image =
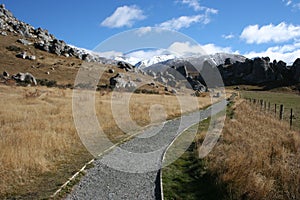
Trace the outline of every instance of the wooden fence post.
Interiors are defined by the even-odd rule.
[[[277,105],[276,103],[274,108],[275,116],[276,118],[277,110]]]
[[[283,117],[284,107],[281,103],[280,108],[280,112],[279,117],[280,115],[280,120],[283,120]]]
[[[268,104],[268,110],[270,113],[270,106],[271,106],[269,101]]]
[[[268,110],[265,108],[267,108],[266,103],[266,101],[264,101],[264,111]]]
[[[293,109],[291,107],[290,118],[290,129],[292,129],[293,121]]]

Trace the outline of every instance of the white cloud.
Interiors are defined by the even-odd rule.
[[[132,57],[136,58],[140,60],[149,59],[154,58],[152,57],[161,55],[168,54],[170,53],[163,49],[154,49],[152,50],[140,50],[132,52],[128,54],[125,55],[128,57]]]
[[[179,56],[179,55],[184,57],[189,56],[193,56],[220,53],[220,52],[231,53],[237,53],[238,55],[238,52],[233,52],[231,48],[229,47],[221,47],[214,44],[209,44],[201,45],[191,44],[188,42],[176,42],[172,44],[168,49],[170,52],[174,52],[178,54],[177,56]]]
[[[124,55],[123,54],[122,52],[112,51],[109,51],[105,52],[94,52],[94,54],[96,54],[102,57],[112,59],[115,57],[120,56]]]
[[[111,16],[107,17],[104,21],[102,21],[101,25],[104,26],[112,28],[117,28],[127,26],[127,27],[131,27],[136,21],[145,19],[146,18],[142,10],[137,7],[138,6],[132,5],[134,6],[126,6],[118,7]]]
[[[210,21],[210,17],[207,15],[195,15],[193,16],[181,16],[177,18],[174,18],[170,20],[168,20],[159,24],[157,24],[153,27],[148,26],[137,29],[135,33],[139,36],[141,36],[146,34],[152,31],[160,31],[159,29],[164,29],[173,30],[177,31],[183,28],[187,28],[191,26],[193,24],[201,23],[204,24],[208,24]],[[159,28],[158,29],[154,29],[157,28]]]
[[[205,50],[199,45],[193,45],[189,43],[191,42],[174,42],[173,44],[168,47],[168,50],[174,54],[176,54],[176,56],[181,57],[196,55],[202,55],[206,54]]]
[[[225,39],[233,39],[235,36],[233,34],[229,34],[227,35],[223,35],[221,36]]]
[[[266,57],[266,56],[270,57],[271,60],[275,60],[276,59],[277,61],[281,60],[288,63],[289,64],[291,64],[299,57],[300,53],[300,43],[293,43],[295,44],[291,44],[280,46],[276,46],[268,48],[266,51],[256,52],[252,51],[252,52],[245,53],[245,56],[249,58],[260,57]]]
[[[152,30],[153,32],[153,27],[148,26],[146,27],[142,27],[137,29],[135,32],[138,36],[142,36],[146,34],[151,32]]]
[[[199,11],[203,9],[203,7],[201,7],[199,1],[197,0],[181,0],[183,1],[178,1],[183,4],[187,4],[188,6],[193,8],[195,11]]]
[[[191,24],[195,23],[199,23],[200,21],[204,20],[204,16],[202,15],[196,15],[194,16],[182,16],[178,18],[174,18],[170,20],[164,22],[158,25],[157,26],[157,27],[165,29],[178,30],[182,28],[187,28],[191,26]]]
[[[209,13],[213,14],[217,14],[218,12],[218,10],[211,8],[210,8],[203,6],[200,5],[199,0],[180,0],[182,1],[177,1],[177,2],[188,5],[188,6],[192,8],[196,11],[205,11],[205,13],[209,14]]]
[[[282,0],[283,3],[285,3],[285,5],[293,8],[295,12],[295,10],[300,10],[300,3],[298,2],[299,3],[294,3],[294,1],[290,0]]]
[[[300,10],[300,3],[297,3],[293,5],[293,8],[298,9]]]
[[[214,44],[205,44],[207,45],[203,45],[202,47],[206,52],[208,54],[223,53],[230,53],[239,54],[239,52],[237,51],[233,51],[231,47],[221,47]]]
[[[292,0],[282,0],[286,5],[287,6],[291,5],[292,4]]]
[[[259,44],[271,42],[279,43],[281,42],[285,42],[290,40],[299,38],[300,36],[300,26],[296,26],[292,24],[287,25],[284,21],[276,26],[272,24],[267,25],[260,27],[258,26],[260,25],[252,25],[245,27],[240,37],[242,39],[246,40],[246,42],[250,44],[254,43]]]

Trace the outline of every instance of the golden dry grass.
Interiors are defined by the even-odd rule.
[[[77,134],[73,120],[72,111],[72,90],[65,90],[52,88],[38,87],[33,88],[27,87],[9,87],[0,85],[0,163],[0,198],[21,196],[26,199],[49,197],[60,185],[87,161],[91,159],[91,155],[86,151]],[[130,114],[133,120],[139,125],[144,126],[150,123],[149,111],[150,105],[161,104],[165,109],[167,114],[167,118],[172,118],[181,114],[176,96],[155,95],[137,94],[133,94],[130,99]],[[104,94],[97,93],[96,98],[96,110],[98,119],[109,138],[114,141],[118,141],[127,136],[116,125],[111,109],[111,103],[112,93]],[[209,98],[194,98],[200,102],[199,107],[207,106],[210,102]],[[183,112],[188,112],[197,109],[198,105],[188,103]],[[118,97],[116,102],[121,105],[124,103],[122,97]],[[157,115],[156,122],[164,119],[164,115]],[[154,111],[160,108],[154,106]],[[127,95],[121,93],[117,95]]]
[[[227,119],[219,142],[207,158],[209,170],[218,177],[220,183],[225,185],[229,194],[229,199],[300,199],[300,141],[299,132],[294,131],[290,131],[288,123],[279,121],[255,108],[243,101],[235,107],[233,119]]]

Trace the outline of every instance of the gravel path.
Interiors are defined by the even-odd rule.
[[[68,200],[75,199],[85,200],[92,199],[111,200],[128,199],[132,200],[137,199],[161,199],[160,182],[160,171],[162,164],[162,156],[166,149],[176,137],[187,128],[200,121],[222,110],[226,102],[215,104],[214,108],[210,107],[205,110],[196,112],[190,114],[174,120],[171,120],[159,125],[150,127],[134,138],[126,142],[115,148],[110,152],[94,162],[95,167],[88,170],[86,175],[81,180],[74,188],[72,192],[67,198]]]

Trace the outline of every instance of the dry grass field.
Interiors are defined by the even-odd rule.
[[[206,158],[199,160],[199,148],[203,142],[210,120],[206,120],[200,123],[199,127],[193,126],[181,135],[181,139],[175,141],[174,148],[180,147],[180,143],[185,141],[190,132],[198,128],[198,133],[194,141],[189,148],[180,158],[170,165],[163,169],[163,186],[165,199],[205,199],[256,200],[281,200],[300,199],[300,133],[296,131],[290,131],[289,124],[285,121],[280,121],[272,115],[266,114],[244,100],[237,99],[235,104],[230,105],[227,112],[227,117],[222,134],[217,144]],[[167,158],[173,154],[171,147],[167,154]]]
[[[207,159],[208,163],[208,168],[211,173],[217,176],[220,183],[225,186],[229,194],[228,199],[235,199],[300,199],[300,133],[295,131],[290,131],[288,123],[277,119],[270,115],[261,112],[244,101],[238,103],[232,108],[234,112],[232,119],[227,119],[221,138],[217,145],[209,155]]]
[[[72,90],[41,87],[12,87],[0,85],[0,147],[1,151],[0,156],[0,199],[10,198],[35,199],[47,198],[78,169],[92,157],[82,144],[77,134],[74,123],[72,113]],[[129,104],[131,118],[139,125],[144,126],[150,123],[149,108],[153,105],[158,104],[164,107],[168,118],[172,118],[180,115],[181,111],[176,97],[168,95],[159,95],[133,94],[130,99],[130,106]],[[119,141],[127,136],[116,125],[111,109],[112,93],[101,94],[99,91],[96,95],[96,110],[99,122],[107,136],[114,142]],[[185,109],[181,112],[188,112],[210,104],[210,97],[204,97],[198,98],[192,97],[199,101],[199,105],[191,104],[186,104]],[[120,93],[116,101],[120,105],[124,104],[122,95],[127,95]],[[164,115],[157,115],[156,121],[164,120]],[[158,106],[153,108],[155,112],[160,111]]]

